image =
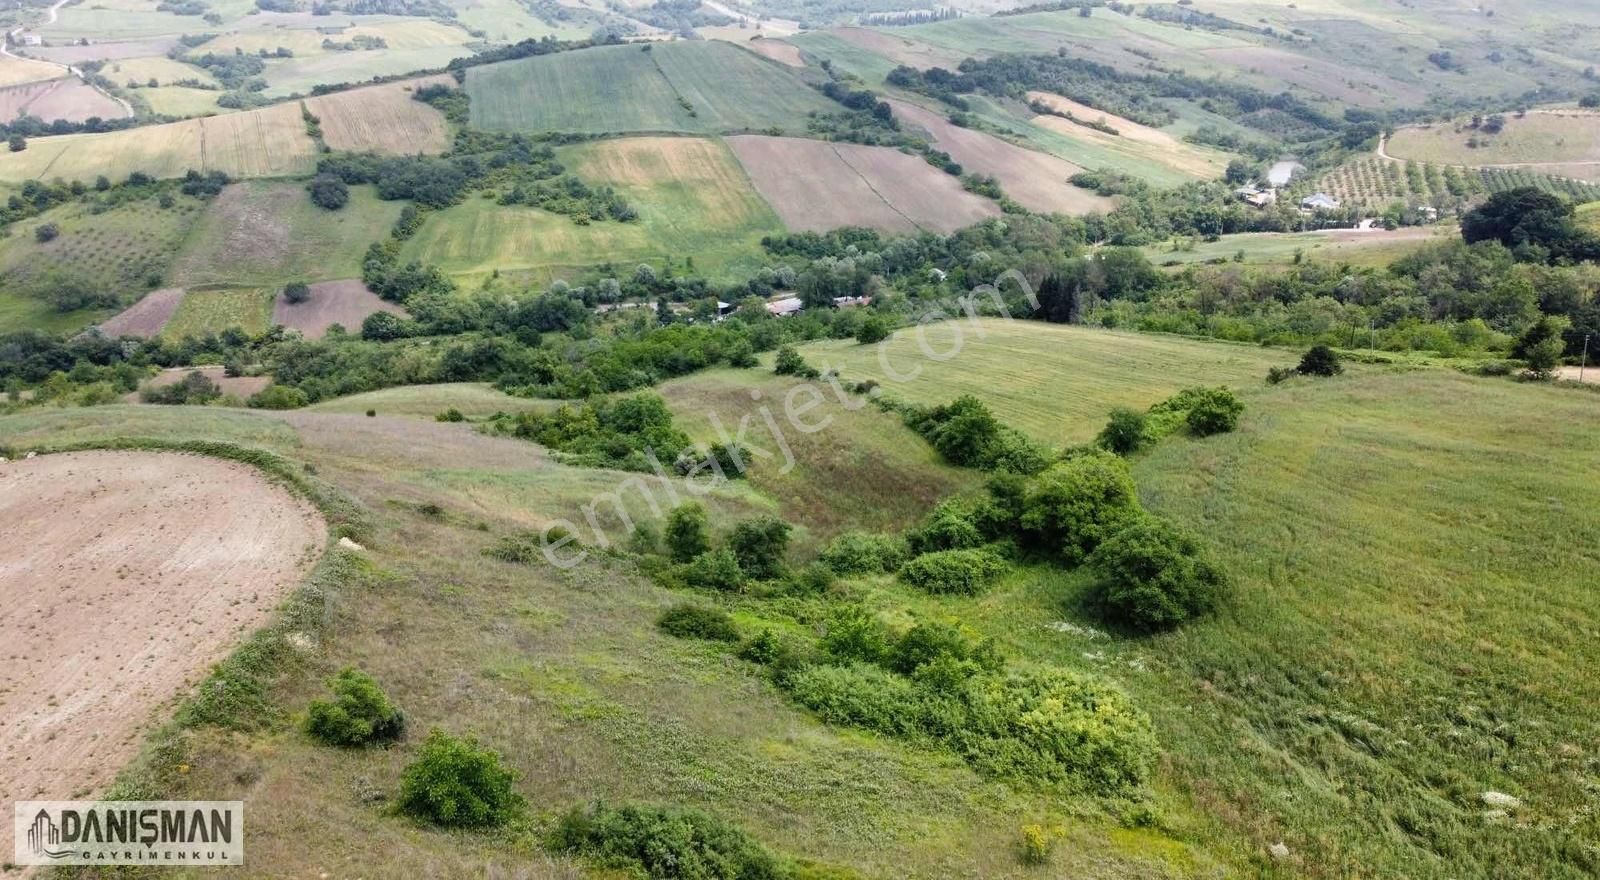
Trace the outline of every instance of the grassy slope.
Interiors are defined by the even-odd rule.
[[[186,293],[176,312],[162,329],[161,335],[170,339],[181,339],[191,336],[199,337],[237,327],[251,334],[263,334],[271,325],[272,305],[277,289],[231,289],[227,290],[192,290]]]
[[[760,268],[760,237],[783,231],[775,215],[754,191],[743,171],[722,143],[692,139],[625,139],[562,148],[562,162],[589,183],[613,185],[639,212],[639,218],[631,223],[599,222],[580,227],[566,217],[523,206],[503,206],[477,197],[431,216],[405,247],[404,257],[425,259],[456,275],[481,276],[497,269],[542,280],[571,274],[588,266],[612,261],[631,270],[632,264],[693,256],[697,269],[715,278],[734,277]]]
[[[1271,366],[1293,365],[1294,355],[1270,349],[1131,333],[1119,333],[1019,320],[988,319],[975,324],[963,319],[897,332],[880,355],[879,346],[861,346],[852,341],[814,343],[801,348],[808,362],[819,369],[837,367],[846,381],[874,379],[892,396],[927,404],[943,404],[965,393],[986,399],[999,417],[1040,440],[1057,445],[1089,441],[1100,430],[1110,409],[1116,406],[1147,407],[1182,388],[1198,384],[1254,388]],[[889,373],[914,379],[893,382]]]
[[[1246,265],[1290,266],[1298,253],[1305,259],[1314,259],[1360,266],[1382,267],[1430,243],[1448,240],[1456,234],[1452,226],[1437,231],[1430,228],[1414,228],[1385,232],[1355,233],[1351,232],[1255,233],[1225,236],[1215,242],[1182,242],[1191,250],[1175,250],[1173,241],[1147,246],[1145,250],[1150,260],[1159,265],[1183,265],[1220,260],[1232,262],[1240,251],[1244,252]]]
[[[245,181],[213,202],[187,242],[172,269],[172,283],[182,285],[255,285],[282,284],[292,280],[315,281],[360,278],[362,257],[369,245],[386,237],[405,203],[379,201],[372,186],[351,187],[349,204],[333,213],[311,204],[302,184],[291,182]]]
[[[654,132],[711,133],[777,127],[802,131],[807,111],[828,109],[830,103],[805,85],[792,70],[719,40],[601,47],[472,68],[465,85],[472,98],[472,124],[489,129],[599,133]],[[680,104],[680,97],[693,108],[692,112]]]
[[[384,416],[400,415],[431,419],[452,407],[470,418],[489,416],[497,412],[515,412],[523,410],[553,408],[553,403],[514,397],[505,394],[484,383],[445,383],[447,384],[396,387],[324,401],[309,407],[310,411],[340,413],[365,413],[369,408]]]

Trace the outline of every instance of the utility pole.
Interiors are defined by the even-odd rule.
[[[1578,380],[1580,384],[1584,381],[1584,374],[1586,369],[1587,353],[1591,334],[1585,333],[1582,357],[1580,364],[1580,372]]]

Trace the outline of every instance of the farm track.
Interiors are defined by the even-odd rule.
[[[89,80],[77,69],[69,65],[38,59],[25,59],[62,67],[71,75],[79,78],[109,99],[115,102],[123,109],[126,118],[132,118],[136,115],[131,105],[125,100],[107,91]],[[23,61],[23,57],[10,51],[10,39],[25,30],[27,26],[19,25],[6,34],[6,39],[0,42],[0,54]],[[56,0],[58,1],[47,9],[48,18],[47,24],[55,24],[58,19],[58,10],[70,0]]]

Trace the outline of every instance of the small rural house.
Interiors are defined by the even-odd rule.
[[[792,296],[766,303],[766,307],[770,314],[776,317],[785,317],[797,314],[803,310],[803,303],[799,297]]]
[[[1325,193],[1319,192],[1302,199],[1301,208],[1308,211],[1329,210],[1338,210],[1341,206],[1341,202]]]

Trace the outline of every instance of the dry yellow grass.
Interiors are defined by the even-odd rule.
[[[1103,122],[1119,132],[1114,135],[1052,115],[1038,115],[1031,120],[1033,124],[1052,130],[1071,138],[1096,144],[1110,149],[1128,152],[1161,162],[1179,171],[1204,179],[1214,178],[1226,168],[1228,157],[1220,152],[1201,149],[1186,143],[1168,133],[1048,92],[1032,91],[1027,94],[1029,101],[1038,101],[1061,113],[1066,113],[1083,122]]]
[[[0,56],[0,87],[16,85],[55,78],[64,74],[63,69],[59,66],[29,59]]]
[[[122,85],[132,82],[144,87],[152,77],[163,87],[182,80],[194,80],[207,84],[216,84],[215,78],[204,69],[160,56],[132,58],[112,61],[107,63],[101,72],[115,84]]]
[[[349,27],[326,33],[314,27],[258,29],[224,34],[206,43],[196,51],[205,52],[230,53],[237,49],[247,54],[254,54],[264,49],[270,53],[280,47],[292,50],[296,57],[322,53],[324,39],[338,43],[349,42],[356,36],[382,38],[389,50],[401,50],[462,45],[472,38],[461,28],[431,20],[405,20]]]
[[[137,170],[158,177],[177,177],[190,169],[221,170],[238,177],[272,177],[307,173],[314,168],[315,144],[306,133],[298,104],[291,103],[245,112],[101,134],[85,134],[33,139],[23,152],[0,154],[0,181],[39,178],[91,181],[99,174],[119,181]]]
[[[730,160],[727,148],[714,140],[683,137],[636,137],[599,142],[579,155],[576,171],[586,179],[618,186],[654,186],[669,181],[694,192],[708,210],[719,214],[731,211],[743,213],[750,200],[750,185],[737,163]]]
[[[1454,122],[1401,128],[1387,141],[1386,152],[1396,159],[1475,166],[1524,164],[1554,173],[1571,174],[1571,170],[1555,171],[1563,163],[1600,163],[1600,113],[1578,110],[1535,110],[1522,117],[1505,114],[1503,131],[1493,135],[1471,128],[1467,120],[1459,119]],[[1478,143],[1477,147],[1468,147],[1468,141]]]
[[[393,154],[442,153],[450,146],[450,136],[444,115],[429,105],[413,99],[413,93],[417,87],[436,84],[455,85],[450,77],[441,75],[341,92],[307,99],[306,105],[320,120],[325,140],[332,149],[354,151],[374,151]]]

